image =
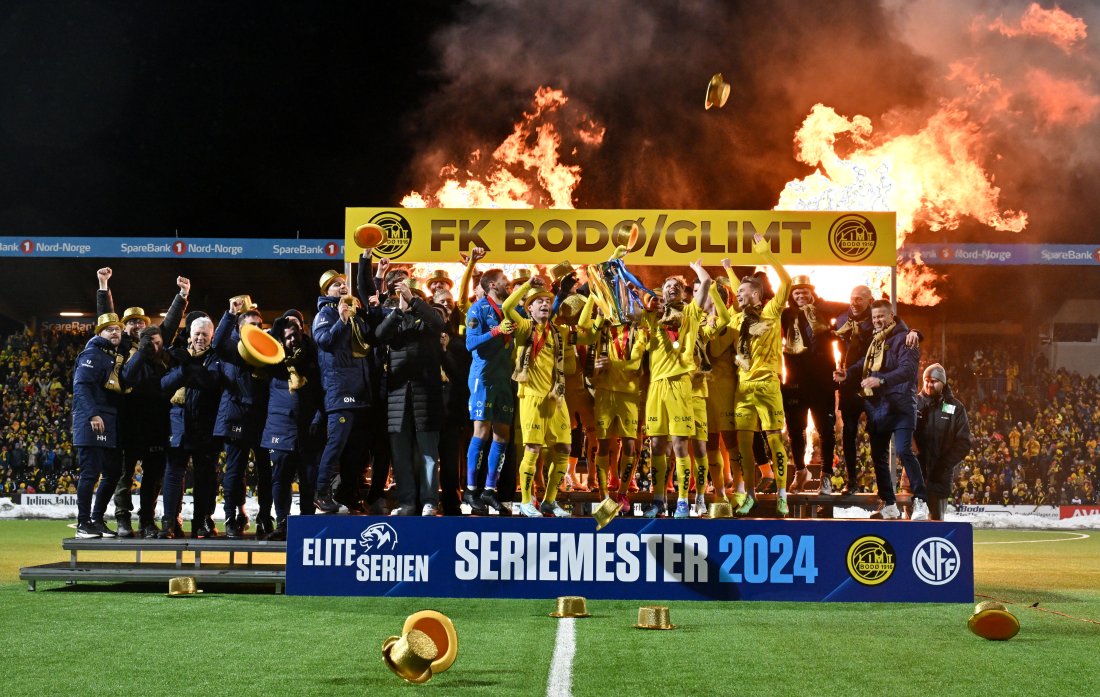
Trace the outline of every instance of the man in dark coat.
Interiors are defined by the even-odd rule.
[[[272,484],[276,523],[274,531],[265,537],[269,540],[285,540],[292,498],[292,485],[296,475],[299,482],[299,513],[311,516],[315,511],[314,500],[318,458],[324,442],[319,436],[323,428],[323,398],[316,346],[305,330],[304,318],[298,310],[289,310],[273,323],[270,333],[284,345],[284,362],[272,367],[267,419],[261,439],[261,447],[268,449],[273,467]]]
[[[883,502],[882,519],[895,519],[900,517],[890,471],[889,448],[891,441],[906,470],[914,495],[912,520],[928,519],[924,481],[919,463],[913,450],[913,434],[916,424],[916,401],[919,349],[907,346],[906,326],[895,318],[889,301],[879,300],[871,304],[871,320],[875,332],[868,343],[867,354],[845,371],[837,370],[833,375],[837,382],[859,385],[868,419],[868,430],[879,495]]]
[[[76,537],[81,538],[116,537],[103,521],[104,512],[121,473],[121,455],[118,445],[118,411],[121,403],[122,385],[120,374],[122,363],[117,351],[123,332],[122,324],[116,314],[103,314],[97,319],[96,332],[77,359],[73,377],[72,441],[78,452],[79,474],[77,485],[78,520]],[[95,494],[95,504],[93,509],[93,490]]]
[[[380,319],[372,307],[357,308],[358,303],[351,295],[346,276],[334,270],[322,274],[316,315],[313,322],[312,332],[318,347],[318,356],[325,398],[327,441],[319,462],[315,504],[322,513],[336,513],[342,503],[353,512],[363,512],[359,500],[359,485],[366,463],[366,410],[371,401],[372,376],[368,359],[370,344],[374,343],[374,328]],[[363,275],[369,275],[360,262],[360,294],[364,293]],[[340,483],[338,492],[332,489],[338,474]]]
[[[159,380],[165,371],[154,377],[149,372],[157,361],[147,361],[140,376],[123,378],[129,387],[124,394],[119,419],[120,441],[122,452],[122,472],[113,497],[119,537],[133,537],[132,520],[133,505],[131,491],[138,461],[142,466],[141,489],[142,506],[148,503],[155,507],[164,477],[168,436],[168,400],[160,393]],[[190,280],[180,275],[175,281],[179,291],[175,294],[156,334],[150,333],[145,347],[158,340],[162,345],[172,343],[186,312]],[[118,351],[129,360],[138,352],[142,331],[153,325],[142,307],[127,307],[121,317],[125,331]],[[98,269],[97,314],[115,313],[113,296],[108,285],[113,273],[109,267]],[[143,510],[139,511],[139,536],[156,537],[155,509]],[[166,357],[162,352],[159,357],[162,368]]]
[[[851,291],[849,308],[837,315],[834,334],[841,342],[841,369],[846,370],[866,355],[868,345],[875,332],[871,319],[871,304],[873,300],[870,288],[862,284]],[[858,473],[857,445],[860,417],[864,412],[864,400],[858,382],[853,383],[845,382],[840,385],[838,391],[838,402],[842,423],[842,448],[847,474],[847,482],[842,493],[854,493],[858,491],[857,479]],[[918,348],[921,337],[919,332],[909,330],[899,318],[898,323],[906,332],[906,346]]]
[[[927,367],[923,375],[923,389],[917,400],[917,422],[915,434],[918,456],[928,491],[930,516],[932,520],[943,520],[951,490],[954,470],[970,452],[972,443],[966,408],[954,395],[948,383],[946,373],[942,365],[937,363]]]
[[[211,346],[214,330],[213,321],[203,316],[190,321],[190,339],[188,348],[173,347],[171,353],[177,364],[162,379],[161,388],[171,401],[169,450],[162,497],[164,513],[160,538],[172,539],[181,535],[177,522],[188,463],[192,463],[194,480],[193,497],[192,537],[201,539],[213,536],[212,515],[215,509],[217,484],[217,459],[222,447],[213,434],[221,393],[221,363]]]
[[[249,525],[244,510],[249,454],[253,455],[259,511],[257,518],[257,536],[264,537],[273,531],[271,463],[268,450],[258,447],[268,409],[269,378],[265,370],[256,368],[245,361],[238,349],[241,328],[245,323],[261,329],[262,317],[248,295],[230,298],[230,307],[219,322],[213,342],[222,364],[224,387],[215,424],[215,436],[223,439],[226,457],[222,484],[227,537],[239,540]]]
[[[845,310],[844,304],[825,301],[818,298],[808,276],[800,275],[792,278],[790,302],[781,316],[785,373],[782,388],[783,402],[795,471],[789,489],[790,493],[804,490],[811,477],[806,465],[807,436],[807,414],[811,415],[821,443],[822,470],[820,492],[826,494],[832,493],[831,480],[835,450],[836,397],[831,375],[836,366],[833,351],[835,340],[830,326],[832,318]]]
[[[416,514],[418,493],[422,516],[436,516],[439,500],[438,469],[439,457],[438,446],[443,414],[440,337],[445,327],[443,317],[411,290],[409,281],[404,280],[395,284],[397,306],[381,321],[376,331],[377,340],[388,347],[389,358],[386,375],[389,430],[393,465],[398,491],[399,515]]]

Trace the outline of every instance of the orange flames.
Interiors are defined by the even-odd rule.
[[[536,91],[532,107],[514,127],[512,134],[494,151],[488,163],[481,163],[480,151],[476,150],[469,157],[470,165],[464,168],[449,164],[439,173],[443,181],[435,191],[427,193],[413,192],[404,197],[400,204],[405,207],[496,208],[573,208],[573,193],[580,181],[581,166],[562,163],[559,151],[563,143],[559,124],[565,120],[561,111],[568,101],[564,92],[544,85]],[[571,129],[569,136],[584,146],[598,147],[602,142],[605,130],[601,124],[583,116]]]
[[[1027,225],[1027,214],[998,208],[999,191],[979,162],[982,140],[979,129],[968,121],[967,113],[956,105],[945,105],[916,132],[875,141],[870,118],[858,115],[850,119],[819,103],[813,107],[795,137],[797,159],[818,169],[809,176],[789,182],[781,193],[776,210],[822,210],[895,211],[897,215],[897,238],[899,247],[918,224],[927,224],[931,230],[956,229],[964,216],[972,217],[997,230],[1018,232]],[[898,299],[909,304],[930,305],[940,301],[931,283],[937,278],[931,270],[918,263],[899,267]],[[823,296],[845,298],[854,284],[851,269],[819,269],[811,275]],[[872,273],[864,281],[877,296],[883,273]],[[838,152],[841,139],[845,147],[843,155]]]
[[[997,32],[1007,37],[1028,36],[1046,39],[1068,52],[1087,37],[1087,27],[1084,21],[1069,14],[1057,7],[1049,10],[1044,9],[1036,3],[1031,3],[1018,22],[1010,24],[1002,17],[998,17],[985,27],[989,31]],[[976,31],[981,28],[983,21],[979,20],[974,23]]]

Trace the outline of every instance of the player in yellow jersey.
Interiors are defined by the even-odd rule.
[[[650,327],[649,353],[650,383],[646,399],[646,431],[651,439],[654,502],[645,511],[645,517],[653,518],[663,515],[667,464],[666,450],[670,437],[678,473],[685,478],[690,468],[688,445],[696,432],[692,393],[692,375],[696,370],[695,345],[705,314],[702,308],[711,286],[711,278],[700,259],[690,265],[700,282],[694,298],[685,303],[687,294],[684,282],[680,277],[669,277],[662,286],[662,306],[659,313],[650,313],[647,317]],[[677,504],[677,515],[681,504],[686,518],[689,504],[685,498]]]
[[[544,513],[562,518],[570,515],[555,502],[559,485],[567,469],[571,435],[571,425],[565,399],[565,373],[576,368],[566,362],[574,360],[571,348],[568,344],[570,332],[550,321],[554,295],[541,287],[531,292],[532,284],[528,281],[517,288],[504,303],[502,308],[506,316],[515,326],[514,336],[518,347],[513,378],[518,384],[520,427],[524,450],[519,469],[521,496],[520,512],[527,517],[541,517]],[[531,500],[538,458],[543,447],[552,448],[551,464],[547,477],[546,493],[541,507],[536,508]],[[522,300],[529,319],[516,311]]]
[[[707,353],[707,345],[725,332],[731,317],[716,285],[712,283],[705,306],[706,318],[700,329],[696,343],[696,369],[692,376],[692,405],[696,431],[691,440],[692,455],[694,459],[696,488],[695,515],[700,516],[706,514],[705,491],[708,471],[715,486],[715,501],[727,501],[720,458],[710,459],[707,446],[709,438],[708,404],[711,393],[709,383],[713,368]],[[679,518],[688,517],[689,472],[678,469],[678,501],[675,516]],[[726,402],[730,393],[724,395],[716,392],[714,402]]]
[[[644,325],[639,323],[621,323],[600,315],[593,317],[595,295],[590,295],[577,322],[577,339],[579,346],[585,346],[595,354],[591,379],[595,395],[595,427],[597,443],[597,454],[595,460],[597,479],[601,495],[606,498],[614,493],[621,507],[629,507],[627,492],[632,480],[636,463],[636,441],[639,425],[641,385],[641,365],[648,343],[648,333]],[[616,441],[620,443],[619,458],[616,468],[619,483],[617,492],[608,491],[608,475],[612,445]]]
[[[741,310],[732,319],[739,332],[735,360],[738,367],[738,383],[735,395],[735,416],[738,446],[744,482],[748,489],[747,496],[739,490],[734,496],[738,515],[747,515],[755,504],[755,470],[752,446],[754,432],[763,430],[773,457],[778,495],[777,510],[781,517],[789,513],[786,498],[786,472],[788,459],[781,435],[785,420],[780,383],[782,360],[781,314],[787,302],[791,283],[790,276],[773,255],[769,243],[758,234],[754,238],[753,253],[761,256],[773,266],[781,280],[776,295],[766,304],[762,304],[762,285],[754,276],[745,277],[737,289],[737,300]]]
[[[708,426],[707,461],[712,468],[719,463],[723,488],[740,485],[741,471],[737,453],[735,415],[735,406],[730,396],[735,394],[737,379],[737,371],[734,361],[735,350],[738,334],[737,327],[732,324],[708,343],[707,350],[711,365],[708,390],[716,398],[707,400],[707,420]],[[728,294],[736,312],[737,308],[734,294],[731,288]],[[718,491],[720,481],[712,474],[717,494],[724,494]],[[723,459],[722,452],[723,445],[729,457]],[[731,469],[731,459],[737,466]],[[728,259],[723,261],[724,265],[728,264]],[[715,500],[724,500],[720,496]]]

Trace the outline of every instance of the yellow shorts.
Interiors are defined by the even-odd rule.
[[[684,374],[674,377],[651,381],[646,399],[646,431],[648,436],[668,436],[693,437],[695,433],[691,375]]]
[[[596,419],[594,409],[594,401],[592,396],[586,388],[572,389],[567,388],[565,397],[572,428],[582,426],[586,429],[592,429],[595,425]]]
[[[570,420],[565,401],[543,396],[525,396],[520,398],[520,426],[523,443],[528,444],[548,446],[560,443],[569,444],[571,440],[571,429]]]
[[[695,430],[693,440],[704,441],[708,439],[708,425],[707,408],[708,398],[700,396],[693,396],[692,401],[692,406]]]
[[[713,381],[709,386],[710,394],[707,398],[706,407],[706,415],[709,432],[727,432],[736,430],[734,395],[735,395],[735,382],[731,381],[727,383],[719,384]]]
[[[753,381],[742,381],[737,385],[735,403],[735,423],[737,431],[778,431],[783,429],[785,422],[785,415],[781,393],[780,382],[776,379]]]
[[[605,439],[610,437],[631,438],[636,438],[638,434],[639,412],[639,399],[637,395],[633,394],[608,390],[596,390],[595,407],[596,414],[595,427],[597,439]]]

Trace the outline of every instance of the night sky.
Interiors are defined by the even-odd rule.
[[[983,144],[974,153],[999,193],[995,212],[1027,210],[1030,224],[1021,234],[1000,232],[966,215],[955,229],[934,230],[923,220],[913,234],[914,241],[1093,242],[1100,209],[1099,49],[1100,8],[1085,0],[1059,3],[1080,32],[1068,39],[1025,29],[1026,0],[957,2],[746,0],[740,2],[632,0],[538,2],[468,1],[399,3],[123,2],[7,2],[0,6],[0,235],[83,236],[335,237],[342,233],[345,206],[393,206],[406,192],[432,187],[442,164],[470,165],[470,154],[493,152],[543,84],[564,90],[571,101],[564,117],[590,118],[607,129],[600,147],[563,146],[562,159],[583,169],[573,200],[578,208],[771,209],[785,184],[814,170],[795,157],[794,135],[814,104],[825,103],[847,118],[864,114],[875,124],[874,140],[919,132],[944,105],[956,105]],[[1027,272],[1033,309],[1051,302],[1071,272]],[[947,296],[976,302],[988,291],[977,270],[957,270]],[[720,70],[734,87],[725,110],[702,110],[703,87]]]

